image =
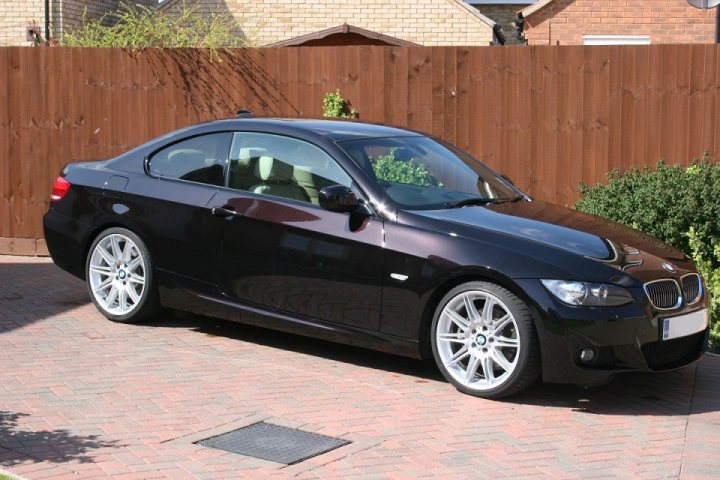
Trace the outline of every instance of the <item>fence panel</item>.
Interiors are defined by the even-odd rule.
[[[0,86],[6,93],[0,101],[0,253],[7,253],[8,239],[40,239],[51,183],[64,163],[109,158],[169,130],[200,121],[230,117],[240,107],[249,108],[262,116],[320,117],[323,94],[339,89],[359,112],[361,119],[421,129],[450,141],[513,178],[519,186],[540,199],[571,205],[577,198],[577,184],[602,182],[608,169],[656,163],[660,158],[683,165],[706,150],[717,155],[720,143],[720,48],[716,45],[659,45],[618,47],[378,47],[372,46],[276,48],[213,52],[184,49],[132,51],[109,49],[0,48]]]

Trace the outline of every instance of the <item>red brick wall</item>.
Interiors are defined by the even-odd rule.
[[[649,35],[652,43],[715,43],[717,9],[702,10],[693,7],[685,0],[555,0],[546,7],[531,15],[526,20],[526,37],[530,45],[560,45],[583,44],[583,34],[598,35]]]

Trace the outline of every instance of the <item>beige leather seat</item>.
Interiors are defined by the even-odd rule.
[[[254,173],[256,164],[264,149],[256,148],[236,148],[234,144],[230,154],[229,180],[228,187],[241,190],[249,190],[251,186],[255,185],[258,180]]]
[[[319,193],[315,183],[315,179],[310,167],[300,166],[296,165],[293,172],[293,176],[297,184],[303,188],[310,198],[311,203],[315,204],[319,204]]]
[[[270,195],[285,198],[303,201],[310,202],[310,198],[304,189],[297,184],[293,178],[293,166],[269,156],[261,156],[255,167],[255,175],[263,182],[249,189],[254,193]]]

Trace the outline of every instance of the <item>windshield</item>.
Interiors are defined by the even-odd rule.
[[[339,142],[339,144],[358,165],[370,175],[392,200],[405,209],[427,209],[450,208],[468,205],[513,201],[519,198],[519,192],[471,156],[437,140],[422,136],[368,138]]]

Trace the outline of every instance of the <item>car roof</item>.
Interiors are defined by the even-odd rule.
[[[263,127],[286,128],[288,133],[304,131],[327,137],[335,141],[342,141],[362,138],[383,137],[414,136],[420,136],[420,133],[400,128],[380,124],[368,123],[352,120],[299,119],[281,118],[268,118],[247,117],[233,119],[212,121],[204,124],[210,126],[217,126],[221,125],[225,128],[240,129],[249,128],[256,129],[262,129]]]

